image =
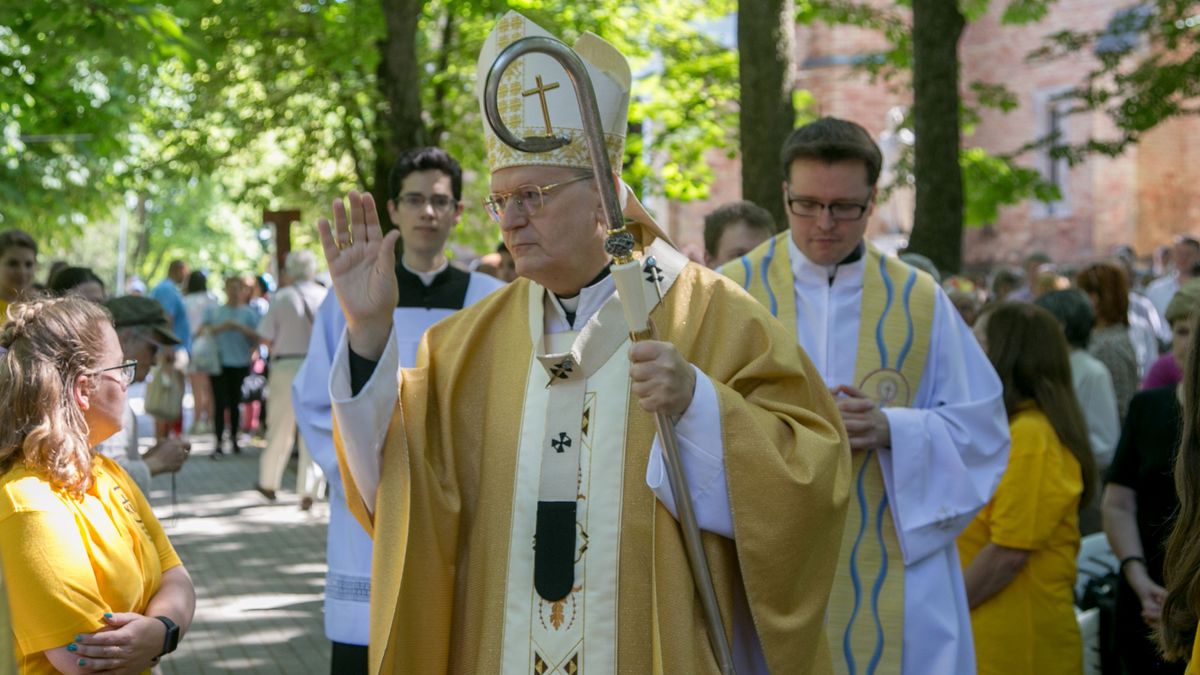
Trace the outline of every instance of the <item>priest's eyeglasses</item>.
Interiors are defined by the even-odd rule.
[[[91,375],[99,375],[106,372],[117,371],[116,380],[124,390],[132,383],[136,375],[136,369],[138,362],[135,360],[128,360],[119,365],[90,372]]]
[[[437,213],[445,213],[451,209],[456,204],[456,200],[448,195],[440,194],[436,194],[428,196],[418,192],[413,192],[400,195],[400,202],[406,207],[415,211],[423,211],[428,204]]]
[[[838,221],[852,221],[860,219],[865,213],[870,203],[838,202],[826,203],[806,198],[795,197],[789,194],[787,201],[791,214],[803,218],[818,218],[824,210],[828,209],[833,220]]]
[[[592,178],[592,174],[585,174],[561,182],[540,186],[531,184],[519,186],[513,190],[501,193],[492,193],[484,199],[484,206],[490,217],[497,222],[501,222],[506,211],[510,208],[516,208],[523,212],[526,217],[532,217],[543,207],[545,195],[549,192],[560,187]]]

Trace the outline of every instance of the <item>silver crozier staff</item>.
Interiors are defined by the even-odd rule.
[[[635,341],[654,338],[641,286],[641,265],[633,254],[635,239],[626,228],[613,180],[613,172],[605,150],[601,120],[591,80],[581,59],[565,43],[549,37],[527,37],[511,44],[500,53],[488,73],[485,86],[484,103],[487,120],[499,139],[522,152],[531,153],[547,152],[569,144],[569,138],[549,136],[520,139],[510,132],[499,114],[498,91],[503,72],[519,57],[529,53],[542,53],[558,61],[566,71],[576,92],[594,174],[597,181],[608,232],[605,249],[613,258],[611,269],[625,317]],[[656,427],[664,449],[669,479],[692,573],[705,614],[708,636],[721,672],[726,675],[734,675],[732,654],[720,614],[709,567],[682,466],[673,423],[665,413],[656,413]]]

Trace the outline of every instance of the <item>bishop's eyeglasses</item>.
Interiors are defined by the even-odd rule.
[[[484,206],[490,217],[497,222],[501,222],[507,209],[512,208],[520,209],[528,218],[534,215],[543,207],[545,195],[554,189],[580,181],[591,179],[591,173],[556,183],[541,186],[530,184],[520,186],[510,191],[492,193],[484,199]]]
[[[825,209],[829,210],[831,218],[836,221],[856,221],[864,215],[870,203],[840,202],[826,203],[803,197],[794,197],[789,192],[787,200],[790,212],[794,215],[803,218],[818,218]]]
[[[117,380],[123,389],[127,388],[133,381],[136,375],[136,369],[138,362],[135,360],[128,360],[119,365],[93,371],[89,374],[95,375],[99,375],[106,372],[117,371]]]

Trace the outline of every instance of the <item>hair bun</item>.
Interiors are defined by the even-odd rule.
[[[8,320],[0,330],[0,347],[9,350],[14,342],[27,334],[29,324],[36,319],[41,312],[49,305],[56,301],[48,297],[34,300],[22,302],[10,305],[7,310]]]

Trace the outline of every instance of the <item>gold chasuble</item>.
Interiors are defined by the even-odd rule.
[[[626,327],[615,302],[604,306],[574,333],[543,335],[544,288],[524,278],[427,330],[414,367],[401,371],[399,397],[385,440],[374,517],[368,516],[345,459],[339,432],[335,432],[349,505],[375,539],[370,650],[371,673],[479,673],[694,674],[717,673],[678,524],[645,483],[655,424],[629,391]],[[732,282],[686,260],[665,242],[648,247],[661,269],[647,268],[647,290],[658,274],[671,286],[651,314],[661,336],[712,380],[718,397],[735,540],[703,533],[725,627],[733,626],[733,601],[743,591],[771,673],[826,673],[832,671],[823,623],[850,486],[850,456],[832,399],[794,339]],[[561,600],[546,601],[535,582],[534,537],[539,501],[575,499],[574,579]]]
[[[876,450],[852,453],[853,492],[841,547],[841,556],[830,601],[828,634],[837,673],[900,674],[902,662],[904,607],[904,564]],[[909,407],[913,402],[927,358],[937,286],[931,277],[893,257],[883,255],[867,241],[854,385],[881,407]],[[721,271],[736,281],[781,320],[794,336],[797,324],[791,263],[786,230],[740,259],[726,264]]]

